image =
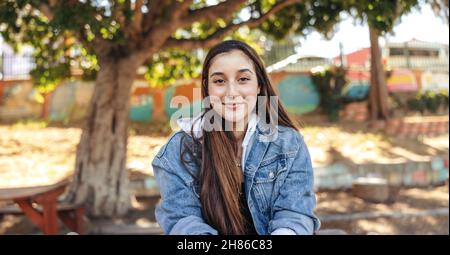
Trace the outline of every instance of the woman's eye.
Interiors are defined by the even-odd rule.
[[[238,81],[243,82],[250,80],[250,79],[245,77],[241,77]]]
[[[224,82],[224,80],[220,79],[212,81],[217,84],[223,84]]]

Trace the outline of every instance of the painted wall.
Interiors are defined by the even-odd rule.
[[[448,157],[435,156],[428,161],[419,162],[413,161],[409,161],[400,163],[382,164],[362,164],[356,165],[337,162],[333,164],[324,166],[314,166],[314,186],[316,190],[321,189],[334,189],[351,188],[353,181],[360,177],[376,177],[386,179],[389,185],[394,186],[402,186],[406,187],[415,186],[424,186],[440,184],[444,183],[449,177]]]
[[[32,87],[31,81],[0,81],[0,120],[15,120],[23,118],[38,118],[48,112],[47,117],[51,120],[59,121],[70,120],[80,120],[85,116],[94,88],[94,83],[77,80],[62,82],[48,97],[47,108],[42,105],[42,101],[37,100],[40,94]],[[164,88],[150,88],[147,81],[140,79],[133,83],[130,99],[130,110],[129,117],[131,121],[147,123],[155,119],[168,119],[179,109],[177,117],[185,117],[195,115],[201,110],[201,94],[198,79],[188,83]],[[320,98],[308,73],[275,72],[270,74],[271,83],[279,94],[281,101],[292,114],[304,114],[314,111],[318,107]],[[449,89],[449,76],[445,73],[415,72],[403,69],[394,70],[387,82],[388,90],[392,92],[416,91],[419,89],[426,90]],[[368,97],[370,74],[366,71],[355,71],[349,70],[348,75],[349,83],[343,88],[343,95],[348,98],[355,99],[362,99]],[[181,100],[176,96],[184,96]]]
[[[177,112],[177,116],[173,116],[176,118],[183,117],[191,117],[196,115],[201,112],[201,90],[199,84],[195,82],[191,82],[193,83],[170,87],[165,90],[164,97],[164,109],[166,116],[170,118]]]
[[[287,76],[281,80],[277,87],[279,93],[280,99],[286,108],[288,112],[299,115],[311,112],[315,110],[319,105],[320,101],[320,97],[309,75],[301,74],[292,74]]]
[[[0,82],[0,121],[15,121],[20,119],[29,118],[39,118],[42,110],[42,106],[40,102],[40,95],[37,90],[33,88],[33,84],[29,81],[13,81],[9,82]]]
[[[363,99],[368,97],[370,80],[370,74],[368,71],[356,70],[348,70],[347,73],[347,78],[349,81],[344,87],[342,91],[342,95],[346,98],[356,100]]]
[[[422,74],[421,79],[421,90],[424,91],[428,91],[449,90],[449,74],[447,73],[432,73],[428,71]]]
[[[395,69],[394,71],[393,69],[391,76],[387,79],[386,84],[389,92],[410,92],[417,91],[419,88],[418,83],[413,72],[411,70],[405,69]]]

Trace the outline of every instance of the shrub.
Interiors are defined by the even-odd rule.
[[[332,67],[320,68],[316,68],[312,70],[311,75],[312,80],[316,87],[320,95],[320,105],[324,113],[326,113],[330,121],[339,121],[339,110],[342,109],[343,103],[343,99],[341,95],[342,90],[346,82],[346,70],[340,67],[330,66]]]
[[[448,109],[449,105],[449,98],[448,91],[428,91],[422,92],[417,93],[415,98],[407,101],[408,110],[413,111],[420,112],[422,115],[426,111],[432,113],[438,113],[439,108]]]

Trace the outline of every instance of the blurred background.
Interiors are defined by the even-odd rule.
[[[322,221],[322,229],[335,233],[358,234],[449,234],[448,160],[449,156],[449,8],[446,0],[411,1],[293,0],[229,1],[204,0],[186,1],[149,0],[99,1],[17,1],[0,0],[0,234],[64,234],[73,231],[84,234],[162,234],[155,220],[154,208],[159,199],[159,190],[153,175],[151,164],[154,156],[172,133],[169,118],[181,108],[184,117],[195,115],[200,109],[200,95],[193,92],[200,84],[201,63],[209,47],[222,40],[237,39],[249,43],[264,60],[272,83],[290,114],[302,124],[301,130],[313,160],[317,206],[316,213]],[[175,108],[170,107],[171,98],[185,95],[189,101]]]

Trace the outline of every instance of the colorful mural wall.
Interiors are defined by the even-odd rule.
[[[297,74],[299,75],[289,75],[283,79],[281,81],[278,86],[278,90],[280,98],[287,110],[291,113],[300,115],[314,111],[319,105],[320,97],[309,75]]]
[[[34,89],[32,83],[28,81],[14,81],[10,82],[0,82],[0,121],[14,121],[25,118],[39,118],[42,110],[42,98],[36,89]]]
[[[133,85],[130,100],[130,107],[129,118],[131,121],[147,123],[151,121],[153,116],[154,108],[154,96],[149,89],[148,83],[144,81],[136,81]]]
[[[436,156],[429,161],[424,161],[420,162],[410,161],[386,164],[374,164],[370,163],[364,164],[352,164],[337,162],[330,165],[322,166],[314,166],[314,187],[316,190],[321,189],[334,189],[351,188],[353,181],[360,177],[376,177],[386,179],[389,185],[393,187],[398,186],[408,187],[419,186],[426,186],[430,185],[443,184],[449,175],[448,158]]]
[[[392,72],[391,76],[387,79],[386,84],[389,92],[413,92],[418,90],[419,89],[417,80],[416,79],[414,74],[411,70],[407,69],[394,69]]]
[[[95,86],[93,82],[85,82],[78,80],[62,82],[48,97],[47,103],[43,105],[44,98],[34,89],[30,81],[0,81],[0,120],[15,120],[23,118],[38,118],[43,116],[55,121],[80,120],[85,116]],[[141,79],[134,82],[131,93],[129,118],[131,121],[147,123],[155,119],[167,119],[173,116],[176,118],[197,115],[201,110],[201,93],[198,80],[162,88],[150,88],[147,81]],[[299,115],[314,111],[319,105],[320,97],[308,73],[299,73],[280,72],[269,74],[274,87],[279,93],[280,99],[290,113]],[[449,89],[449,77],[447,73],[413,72],[405,69],[393,70],[387,82],[389,92],[403,92],[407,91]],[[370,76],[369,71],[349,70],[347,76],[349,83],[344,87],[343,92],[344,97],[352,99],[363,99],[368,97]]]
[[[429,71],[423,72],[419,70],[412,71],[407,69],[394,69],[386,82],[388,91],[394,93],[411,92],[415,92],[419,90],[425,90],[423,91],[432,90],[436,91],[439,90],[449,90],[449,73],[433,73]],[[344,97],[351,99],[362,99],[368,97],[370,82],[370,73],[367,71],[359,71],[349,70],[346,77],[349,79],[349,83],[344,88],[342,92]]]
[[[368,71],[354,70],[348,70],[347,73],[347,78],[349,81],[344,87],[342,91],[342,94],[344,98],[346,98],[354,100],[358,100],[366,98],[368,96],[369,90],[370,73]]]
[[[170,87],[166,89],[164,96],[164,110],[167,116],[170,118],[177,112],[177,116],[173,116],[176,118],[183,117],[191,117],[196,115],[201,112],[201,89],[197,83],[193,82],[194,83],[177,86]]]
[[[449,74],[447,73],[432,73],[428,71],[423,73],[422,72],[421,81],[421,90],[424,91],[428,91],[449,90]]]
[[[60,121],[69,120],[71,116],[72,112],[76,112],[76,93],[77,85],[75,81],[71,82],[63,83],[55,89],[55,91],[51,94],[51,98],[49,106],[49,119],[53,121]]]

